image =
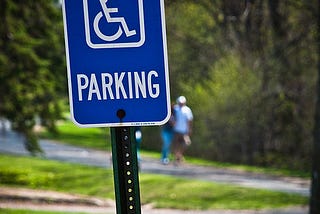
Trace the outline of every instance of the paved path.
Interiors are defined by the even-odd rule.
[[[278,177],[265,175],[217,168],[197,166],[184,164],[184,165],[177,167],[173,165],[163,165],[157,160],[149,158],[144,158],[141,163],[141,171],[149,173],[161,174],[178,176],[195,179],[218,182],[235,184],[247,187],[251,187],[263,189],[267,189],[290,193],[294,193],[308,196],[309,194],[310,181],[305,179]],[[40,140],[41,147],[45,152],[45,157],[51,159],[97,166],[109,168],[112,168],[111,154],[107,152],[88,149],[76,147],[48,140]],[[13,153],[13,154],[28,155],[28,152],[24,149],[22,137],[15,133],[7,130],[5,133],[0,134],[0,152]]]

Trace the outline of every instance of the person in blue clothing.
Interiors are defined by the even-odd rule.
[[[191,110],[186,104],[187,99],[183,96],[179,96],[177,100],[177,104],[174,107],[174,116],[175,120],[174,129],[173,147],[173,151],[175,158],[175,164],[180,164],[183,159],[183,153],[184,153],[186,149],[191,143],[190,137],[192,132],[192,127],[193,115]]]
[[[170,161],[169,158],[171,144],[174,134],[173,128],[174,124],[174,113],[172,109],[170,118],[168,122],[162,126],[161,130],[162,146],[161,159],[161,163],[165,165],[169,164]]]
[[[135,135],[136,142],[137,156],[138,162],[139,164],[141,160],[140,151],[140,147],[142,140],[142,134],[141,127],[134,127]]]

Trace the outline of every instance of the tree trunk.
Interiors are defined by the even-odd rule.
[[[317,34],[318,50],[318,78],[317,99],[315,113],[314,139],[314,144],[312,174],[311,192],[310,205],[310,214],[320,214],[320,0],[318,0],[318,30]]]

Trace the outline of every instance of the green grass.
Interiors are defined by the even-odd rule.
[[[217,184],[209,182],[190,180],[170,176],[146,174],[141,173],[140,178],[141,200],[143,204],[152,203],[157,207],[165,208],[184,209],[249,209],[275,208],[291,206],[307,205],[309,198],[293,194],[290,194],[247,188],[231,185]],[[0,155],[0,186],[9,186],[59,191],[98,197],[114,199],[113,175],[111,170],[74,164],[64,163],[56,161],[51,161],[34,157],[24,157],[5,155]]]
[[[141,188],[145,202],[150,203],[156,202],[156,206],[163,208],[186,209],[197,209],[201,210],[216,209],[256,209],[273,208],[294,205],[306,205],[308,201],[306,197],[264,190],[258,190],[231,185],[206,182],[201,182],[193,180],[189,180],[176,178],[170,178],[162,176],[145,175],[141,177]]]
[[[78,146],[97,149],[104,150],[111,150],[111,141],[110,132],[108,128],[81,128],[75,125],[71,121],[67,120],[66,121],[62,121],[58,124],[57,128],[58,130],[58,134],[53,134],[46,131],[41,132],[38,137],[42,138],[51,139],[67,143]]]
[[[0,154],[0,185],[6,185],[24,187],[36,189],[47,189],[65,192],[95,196],[113,198],[113,176],[112,171],[101,168],[65,163],[37,158],[13,156]]]

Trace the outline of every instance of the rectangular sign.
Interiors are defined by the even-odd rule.
[[[72,118],[77,125],[87,127],[161,125],[168,120],[170,113],[170,96],[166,38],[165,25],[164,4],[163,0],[63,0],[63,9],[66,52],[68,75],[69,97]]]

